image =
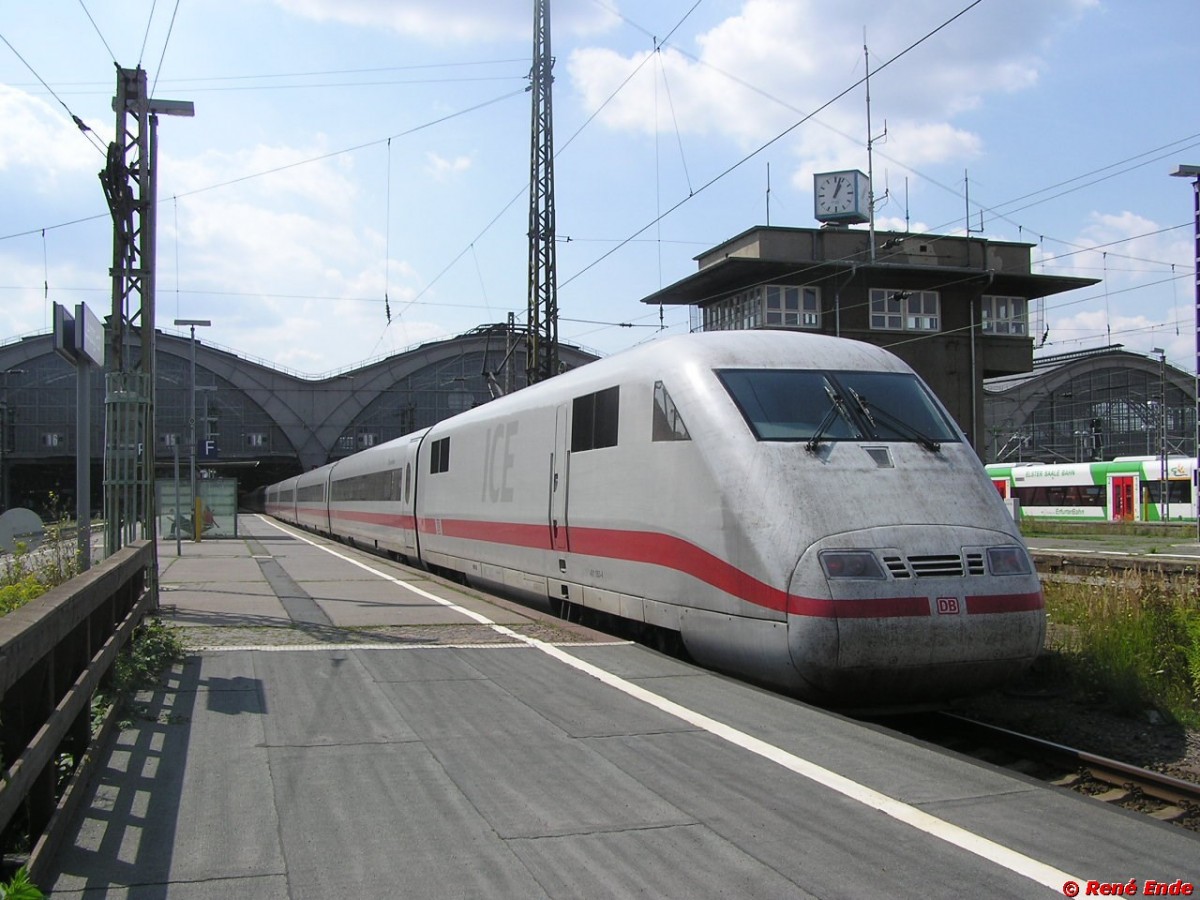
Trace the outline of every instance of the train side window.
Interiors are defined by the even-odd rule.
[[[450,438],[448,437],[433,442],[431,445],[430,466],[430,474],[437,474],[449,471],[449,462]]]
[[[411,499],[411,463],[407,463],[405,469],[404,492],[404,502],[408,503]]]
[[[652,441],[690,441],[690,435],[687,428],[670,395],[662,381],[656,381],[654,387],[654,402],[652,432]]]
[[[580,452],[614,446],[618,444],[619,402],[619,385],[601,391],[575,398],[572,405],[571,452]]]

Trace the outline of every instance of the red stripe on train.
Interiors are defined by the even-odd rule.
[[[968,614],[986,614],[1036,611],[1044,608],[1044,601],[1041,592],[1031,593],[966,596],[966,605]]]

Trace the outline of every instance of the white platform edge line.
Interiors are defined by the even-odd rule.
[[[1065,883],[1086,884],[1086,880],[1072,875],[858,783],[848,778],[672,701],[576,657],[551,644],[521,635],[478,614],[414,586],[282,526],[263,515],[261,520],[275,528],[329,554],[425,598],[455,610],[482,624],[489,625],[498,632],[540,650],[553,658],[653,707],[851,799],[1044,886],[1061,896]]]

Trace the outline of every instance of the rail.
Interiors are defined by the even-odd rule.
[[[44,876],[96,762],[98,750],[112,729],[117,715],[110,709],[94,735],[92,727],[92,699],[110,671],[119,651],[155,601],[148,576],[153,560],[153,546],[147,541],[133,542],[97,566],[0,619],[0,746],[4,769],[0,786],[0,833],[6,864],[26,862],[35,881]]]
[[[1079,775],[1085,775],[1111,788],[1095,798],[1120,805],[1140,794],[1166,804],[1148,814],[1164,821],[1181,822],[1192,830],[1200,830],[1197,815],[1200,811],[1200,784],[1188,781],[1079,749],[950,713],[943,713],[944,719],[950,722],[958,735],[969,735],[991,747],[1005,746],[1013,752],[1073,771],[1077,775],[1058,778],[1054,783],[1065,788],[1079,785]]]
[[[1042,781],[1172,824],[1189,831],[1200,831],[1200,784],[947,711],[913,714],[873,720],[883,727],[988,763],[1012,769]]]

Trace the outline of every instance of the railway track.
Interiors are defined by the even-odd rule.
[[[1200,784],[1194,783],[1088,752],[953,714],[943,712],[874,720],[875,724],[980,760],[1019,772],[1060,787],[1077,791],[1112,805],[1135,811],[1188,830],[1200,832]]]

